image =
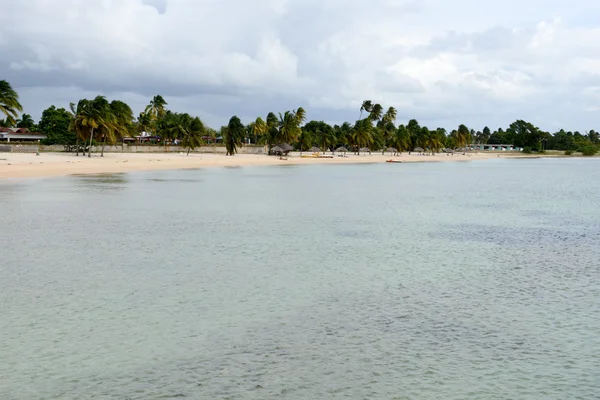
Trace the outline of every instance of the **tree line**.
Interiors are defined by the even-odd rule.
[[[101,156],[105,146],[123,142],[125,138],[137,136],[144,132],[164,144],[171,143],[183,146],[189,152],[208,142],[222,141],[229,155],[234,155],[243,144],[263,145],[271,149],[277,144],[285,143],[302,152],[312,147],[317,147],[322,151],[333,151],[342,145],[356,152],[392,149],[398,152],[422,151],[436,153],[444,149],[463,149],[472,144],[509,144],[531,151],[560,150],[568,152],[579,151],[586,155],[596,154],[600,148],[600,135],[594,130],[584,133],[561,130],[553,133],[545,132],[529,122],[522,120],[514,121],[507,129],[499,128],[493,131],[487,127],[477,131],[462,124],[450,131],[440,127],[433,129],[420,125],[416,119],[411,119],[405,124],[396,124],[397,110],[391,106],[386,109],[380,104],[367,100],[363,101],[358,110],[358,118],[354,123],[346,122],[334,125],[314,120],[308,121],[305,109],[301,107],[281,113],[269,112],[265,118],[259,117],[247,124],[243,124],[237,116],[233,116],[226,125],[217,130],[207,127],[199,117],[172,111],[163,97],[159,95],[153,97],[143,111],[136,117],[130,107],[120,100],[109,101],[103,96],[71,103],[69,109],[52,106],[43,111],[40,121],[36,124],[30,114],[18,115],[22,110],[17,94],[6,80],[0,82],[0,112],[5,118],[0,120],[0,126],[20,127],[46,134],[45,144],[61,144],[89,156],[91,145],[98,144],[102,145]]]

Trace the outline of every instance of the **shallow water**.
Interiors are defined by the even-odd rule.
[[[313,166],[168,171],[16,181],[0,184],[2,255],[0,266],[0,399],[163,399],[168,398],[215,399],[586,399],[600,398],[600,212],[600,161],[577,159],[541,159],[537,160],[493,160],[467,163]]]

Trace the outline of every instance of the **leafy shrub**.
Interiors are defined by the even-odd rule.
[[[581,152],[583,156],[593,156],[598,152],[598,148],[595,146],[586,146],[581,149]]]
[[[571,150],[567,150],[566,152],[565,150],[565,155],[569,156],[573,154],[573,151]]]
[[[526,154],[531,154],[532,152],[532,148],[530,147],[525,147],[522,152]]]

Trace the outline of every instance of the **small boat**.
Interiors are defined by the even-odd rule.
[[[402,161],[396,160],[386,160],[387,163],[402,163]]]

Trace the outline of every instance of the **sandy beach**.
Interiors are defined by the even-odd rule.
[[[480,160],[501,157],[523,157],[517,154],[476,153],[448,155],[444,154],[428,155],[409,154],[405,153],[399,156],[392,157],[388,154],[374,153],[370,155],[360,155],[350,154],[346,157],[320,158],[304,158],[297,154],[291,154],[285,161],[273,156],[240,154],[231,157],[213,154],[192,154],[188,155],[177,153],[107,153],[103,157],[94,153],[91,158],[64,153],[40,153],[39,157],[34,154],[0,153],[0,179],[57,176],[77,174],[117,173],[133,171],[222,167],[260,166],[294,164],[330,164],[353,163],[383,163],[387,160],[391,159],[404,162],[450,162]]]

